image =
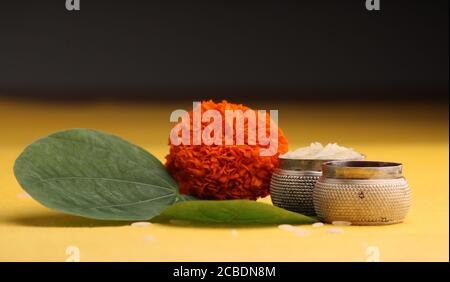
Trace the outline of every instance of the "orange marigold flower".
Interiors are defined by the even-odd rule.
[[[254,200],[268,195],[271,175],[278,164],[278,155],[288,151],[288,143],[282,131],[278,127],[278,144],[277,153],[272,156],[260,156],[260,148],[268,147],[260,144],[257,137],[255,145],[248,145],[248,130],[249,122],[245,118],[244,125],[245,136],[243,145],[174,145],[170,144],[170,151],[166,158],[166,166],[169,172],[179,184],[181,193],[191,195],[203,199],[250,199]],[[240,110],[244,112],[251,109],[241,104],[234,104],[224,101],[217,103],[210,101],[201,102],[201,113],[211,108],[219,111],[222,116],[222,127],[224,133],[225,110]],[[270,137],[270,115],[266,113],[266,136]],[[190,135],[192,141],[193,131],[193,113],[190,111]],[[209,122],[201,122],[202,129],[209,125]],[[258,129],[258,122],[255,127]],[[235,123],[233,127],[235,132]]]

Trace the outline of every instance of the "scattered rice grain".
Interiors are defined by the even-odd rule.
[[[351,224],[351,222],[347,221],[333,221],[332,224],[336,226],[350,226]]]
[[[143,227],[147,227],[151,225],[151,223],[149,222],[135,222],[130,225],[133,227],[141,228]]]
[[[315,222],[317,223],[313,223],[312,226],[312,227],[319,228],[317,227],[322,227],[325,225],[321,222]]]
[[[281,230],[293,233],[296,235],[301,236],[307,236],[311,234],[311,232],[310,231],[303,228],[294,226],[287,224],[283,224],[278,226]]]
[[[293,230],[295,227],[291,225],[287,224],[280,224],[282,225],[278,225],[278,228],[284,231],[293,231]]]

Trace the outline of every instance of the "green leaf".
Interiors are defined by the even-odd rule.
[[[313,218],[279,208],[268,204],[247,200],[201,200],[199,201],[188,201],[180,202],[168,207],[162,212],[160,216],[156,217],[154,221],[161,222],[172,220],[178,220],[189,221],[194,223],[217,224],[230,224],[241,225],[248,224],[262,225],[277,224],[309,224],[317,221]]]
[[[28,146],[15,162],[14,173],[19,183],[32,197],[45,206],[70,214],[91,218],[109,220],[147,220],[157,215],[166,207],[184,198],[178,195],[178,186],[160,162],[148,152],[118,137],[90,129],[73,129],[56,133],[35,142]]]

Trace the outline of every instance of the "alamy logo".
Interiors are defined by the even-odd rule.
[[[184,145],[208,145],[206,146],[218,145],[223,146],[242,145],[246,144],[259,146],[260,156],[272,156],[276,154],[278,150],[278,110],[270,110],[267,117],[267,111],[263,110],[254,111],[249,109],[245,111],[228,109],[224,111],[223,116],[220,111],[213,109],[202,111],[201,102],[194,102],[193,105],[192,115],[187,111],[180,109],[174,110],[170,116],[170,121],[177,123],[170,132],[170,144],[175,146]]]
[[[72,11],[74,10],[79,11],[80,9],[80,0],[66,0],[65,6],[68,11]]]
[[[368,11],[377,10],[377,11],[380,10],[380,0],[366,0],[365,4],[366,8]]]

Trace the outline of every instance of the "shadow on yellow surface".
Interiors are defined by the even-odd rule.
[[[22,214],[21,215],[8,217],[0,221],[5,224],[26,227],[39,227],[62,228],[88,228],[103,227],[128,226],[132,224],[132,221],[109,221],[92,219],[75,216],[49,211],[47,212],[37,212]],[[224,224],[202,223],[189,222],[181,220],[162,220],[156,219],[150,222],[164,226],[178,228],[229,228],[242,229],[251,228],[260,228],[277,226],[273,224],[252,224],[242,225]]]
[[[122,221],[107,221],[97,220],[85,218],[57,213],[48,212],[38,213],[34,212],[28,214],[6,218],[4,221],[10,224],[31,227],[98,227],[117,226],[121,226],[130,225],[130,222]]]

